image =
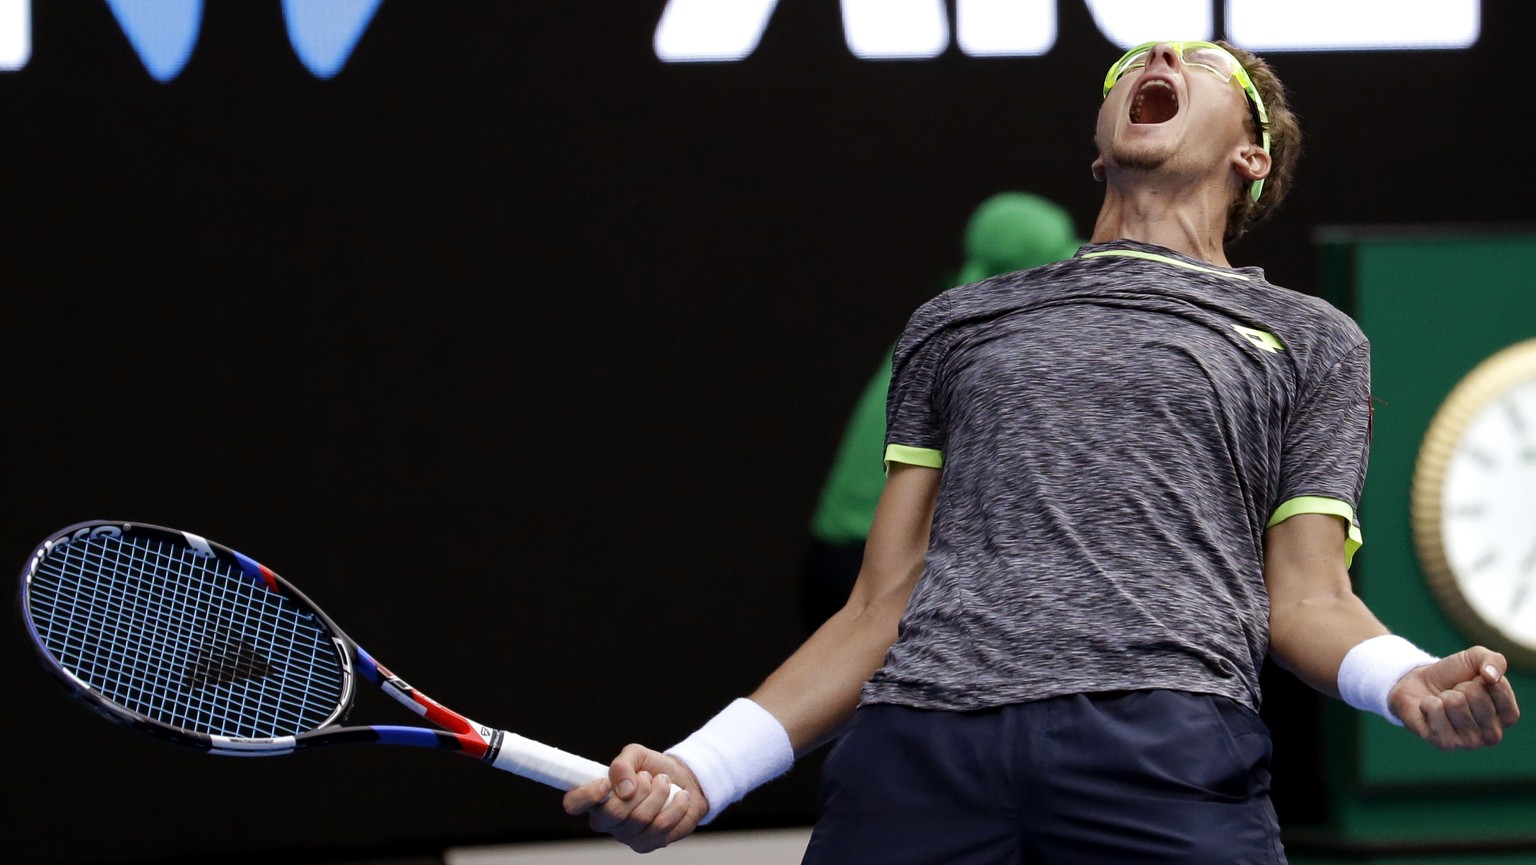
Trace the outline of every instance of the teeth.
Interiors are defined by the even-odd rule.
[[[1141,123],[1145,108],[1146,94],[1153,88],[1173,91],[1172,85],[1165,81],[1154,79],[1145,82],[1137,90],[1131,101],[1129,112],[1129,119],[1134,123]],[[1177,96],[1174,94],[1166,98],[1177,100]]]

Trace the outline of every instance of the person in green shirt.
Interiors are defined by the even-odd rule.
[[[810,524],[810,541],[802,561],[800,590],[801,612],[806,630],[813,631],[845,604],[860,567],[865,543],[885,478],[882,456],[886,429],[886,396],[892,370],[892,354],[889,349],[859,398],[837,448]],[[1039,195],[1020,191],[1003,191],[990,196],[979,205],[968,220],[963,237],[964,260],[959,270],[942,284],[943,288],[969,284],[997,275],[1027,269],[1073,256],[1082,244],[1069,213],[1061,205]]]

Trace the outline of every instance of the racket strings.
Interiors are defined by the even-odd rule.
[[[178,543],[150,538],[101,537],[54,546],[29,583],[29,606],[36,630],[47,651],[80,682],[114,703],[157,722],[203,734],[244,738],[270,738],[291,735],[321,726],[337,716],[346,692],[346,667],[328,630],[306,608],[248,578],[225,561]]]

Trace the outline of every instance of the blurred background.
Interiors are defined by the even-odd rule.
[[[1383,2],[1260,3],[857,0],[554,2],[0,1],[0,363],[7,442],[0,455],[6,501],[0,548],[18,570],[38,539],[82,519],[129,519],[191,530],[254,556],[299,586],[388,668],[465,715],[604,761],[630,740],[666,747],[760,681],[805,635],[798,580],[812,513],[854,403],[910,313],[961,268],[966,219],[993,192],[1023,189],[1061,204],[1086,238],[1100,202],[1091,137],[1105,69],[1132,41],[1229,35],[1266,55],[1288,85],[1308,138],[1294,193],[1276,217],[1228,250],[1234,265],[1262,265],[1273,283],[1324,294],[1324,230],[1529,231],[1533,180],[1524,93],[1536,18],[1522,2],[1443,2],[1447,25]],[[73,705],[40,670],[15,615],[0,631],[6,857],[10,862],[339,861],[435,856],[445,848],[581,838],[553,790],[459,759],[419,751],[329,750],[278,760],[227,760],[188,753],[111,728]],[[1266,671],[1266,713],[1277,739],[1276,803],[1287,826],[1327,822],[1328,790],[1321,702],[1285,675]],[[818,753],[723,815],[709,832],[805,826],[813,819]],[[394,704],[370,704],[359,719],[408,723]],[[1259,5],[1286,6],[1288,17],[1265,23]]]

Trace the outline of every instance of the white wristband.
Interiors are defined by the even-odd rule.
[[[710,823],[724,808],[740,799],[749,791],[788,771],[795,759],[788,733],[772,714],[750,699],[738,698],[698,730],[666,752],[686,764],[697,780],[710,808],[700,825]]]
[[[1382,635],[1360,642],[1348,652],[1341,665],[1338,674],[1338,686],[1341,698],[1350,706],[1378,714],[1395,725],[1402,726],[1403,722],[1389,708],[1388,697],[1392,689],[1400,679],[1414,668],[1436,662],[1437,658],[1423,651],[1402,637],[1391,635]]]

